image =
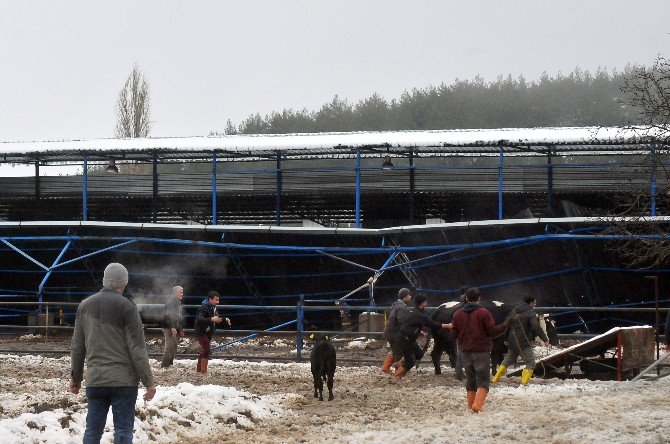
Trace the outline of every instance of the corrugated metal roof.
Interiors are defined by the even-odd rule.
[[[501,145],[511,150],[545,150],[552,145],[558,151],[612,151],[615,146],[617,151],[640,150],[640,144],[650,143],[658,132],[649,128],[593,127],[565,127],[561,128],[524,128],[374,132],[329,133],[266,135],[240,135],[205,137],[111,139],[29,142],[0,142],[0,162],[28,162],[38,159],[45,161],[65,161],[80,160],[85,153],[92,160],[114,157],[129,159],[147,159],[152,154],[158,153],[163,158],[195,159],[212,156],[213,152],[223,158],[261,158],[275,155],[278,151],[287,156],[332,156],[352,153],[356,151],[401,153],[411,149],[418,153],[484,153],[497,151]]]

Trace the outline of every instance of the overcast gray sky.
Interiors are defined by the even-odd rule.
[[[153,136],[207,135],[211,130],[223,130],[227,119],[237,123],[252,113],[265,113],[290,107],[316,109],[336,95],[355,102],[376,92],[390,100],[408,89],[472,78],[478,74],[491,81],[501,74],[537,79],[543,73],[571,72],[576,66],[586,70],[622,68],[627,64],[650,64],[658,54],[670,56],[669,0],[614,0],[398,1],[386,0],[318,1],[104,1],[0,1],[0,141],[100,138],[113,137],[118,92],[136,62],[151,83]]]

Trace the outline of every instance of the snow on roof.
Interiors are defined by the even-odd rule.
[[[1,160],[7,162],[39,158],[43,159],[58,154],[65,158],[64,154],[126,154],[149,153],[176,154],[183,158],[206,154],[217,153],[232,155],[256,156],[273,154],[277,152],[296,155],[313,153],[324,154],[352,153],[358,149],[364,150],[387,149],[391,152],[402,151],[412,148],[416,151],[434,152],[461,147],[487,147],[496,151],[499,146],[519,146],[586,145],[590,146],[638,144],[651,140],[655,133],[646,128],[598,127],[563,127],[559,128],[525,128],[367,132],[211,136],[207,137],[104,139],[58,141],[0,142]]]

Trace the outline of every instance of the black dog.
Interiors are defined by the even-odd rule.
[[[317,335],[311,334],[310,338],[316,341],[310,355],[311,370],[314,381],[314,397],[318,397],[320,401],[323,401],[323,381],[327,379],[327,385],[329,393],[329,401],[334,399],[333,390],[333,379],[336,366],[336,351],[334,347],[329,341],[329,337],[322,334]]]

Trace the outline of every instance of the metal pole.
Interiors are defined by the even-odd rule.
[[[87,168],[87,158],[86,154],[83,158],[83,185],[82,190],[83,194],[82,213],[82,220],[87,222]]]
[[[655,313],[655,330],[656,352],[656,358],[658,359],[660,355],[660,343],[659,326],[660,322],[659,305],[658,277],[659,276],[645,276],[645,279],[649,279],[654,281],[654,289],[655,305],[654,309]]]
[[[153,179],[152,210],[152,222],[155,223],[157,222],[157,211],[158,189],[158,158],[157,154],[153,154],[153,166],[152,171],[153,175]]]
[[[297,304],[297,342],[296,340],[297,348],[297,360],[300,360],[303,346],[303,322],[304,312],[303,308],[304,300],[304,294],[299,294],[299,300]]]
[[[40,168],[39,161],[35,161],[34,166],[35,164],[35,199],[38,203],[40,199]]]
[[[276,225],[279,226],[281,225],[281,207],[282,185],[282,181],[281,158],[281,151],[277,152],[276,165]]]
[[[355,228],[361,228],[360,220],[361,188],[361,155],[360,150],[357,150],[356,155],[356,164],[355,171],[356,175],[355,196]]]
[[[552,208],[553,204],[552,199],[553,201],[553,167],[552,163],[553,147],[549,146],[547,153],[547,208]]]
[[[498,178],[499,182],[498,187],[498,219],[501,220],[503,219],[503,145],[500,145],[499,150],[499,155]]]
[[[622,359],[623,337],[623,333],[619,332],[617,335],[617,354],[616,352],[617,358],[617,370],[616,374],[618,382],[622,381],[622,374],[623,366]]]
[[[415,217],[414,201],[415,187],[415,177],[414,160],[413,151],[411,148],[409,151],[409,164],[410,168],[409,173],[410,174],[409,179],[410,193],[409,210],[409,214],[410,224],[414,225]]]
[[[651,216],[656,216],[656,181],[655,177],[656,167],[656,145],[652,143],[651,146],[652,168],[651,175]]]
[[[49,306],[47,302],[45,310],[45,343],[46,343],[48,339],[49,321]]]
[[[213,154],[212,159],[212,225],[217,225],[217,168],[216,164],[217,160],[216,154]]]

